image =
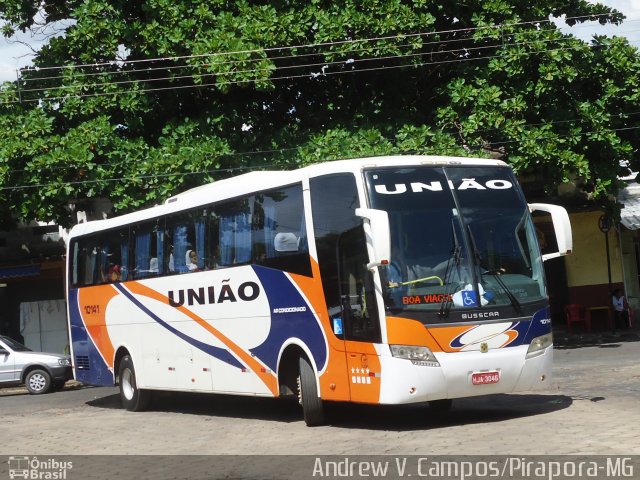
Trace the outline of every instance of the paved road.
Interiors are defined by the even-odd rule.
[[[0,390],[0,429],[4,441],[0,442],[0,455],[137,454],[141,455],[216,454],[345,455],[506,454],[592,454],[619,455],[640,454],[640,342],[637,335],[600,339],[592,346],[571,343],[556,348],[552,389],[545,393],[490,396],[457,400],[452,411],[444,414],[436,413],[425,407],[378,407],[334,404],[330,410],[332,421],[328,426],[306,428],[295,402],[271,399],[183,394],[159,397],[153,411],[132,414],[121,409],[116,388],[70,388],[45,396],[29,396],[22,389]]]

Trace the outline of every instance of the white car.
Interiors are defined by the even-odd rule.
[[[31,394],[43,394],[52,390],[61,389],[67,381],[72,378],[72,370],[70,357],[66,355],[31,351],[29,348],[6,336],[0,336],[0,387],[24,385]]]

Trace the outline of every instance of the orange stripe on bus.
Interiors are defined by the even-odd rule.
[[[321,278],[319,266],[314,258],[310,257],[312,269],[312,278],[293,274],[289,274],[292,279],[310,303],[312,308],[319,320],[329,347],[327,351],[327,365],[319,379],[321,399],[340,401],[350,401],[350,391],[347,374],[347,363],[344,350],[344,342],[335,336],[328,314]]]
[[[274,396],[278,396],[278,384],[276,375],[262,370],[265,366],[218,330],[213,327],[207,322],[183,306],[173,307],[193,320],[223,343],[255,373],[267,387],[271,391]],[[132,293],[150,298],[160,302],[169,306],[169,301],[167,297],[152,289],[137,282],[130,282],[125,285]]]
[[[107,329],[105,318],[108,303],[119,294],[112,285],[102,285],[78,290],[78,306],[81,317],[94,344],[101,354],[108,366],[113,368],[115,350]]]

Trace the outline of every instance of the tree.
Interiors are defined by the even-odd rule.
[[[623,39],[596,38],[591,45],[561,33],[549,17],[566,15],[570,24],[594,17],[603,22],[621,22],[621,14],[585,0],[526,2],[519,0],[471,0],[467,2],[415,0],[268,1],[172,0],[54,0],[39,2],[0,0],[0,16],[8,21],[5,34],[34,27],[34,14],[41,5],[50,24],[63,19],[73,20],[64,37],[53,38],[35,57],[33,68],[22,71],[20,81],[4,84],[0,90],[0,200],[3,210],[21,218],[72,223],[68,206],[93,197],[109,197],[120,212],[159,202],[184,189],[251,169],[292,167],[321,160],[392,153],[451,154],[503,157],[520,175],[537,174],[548,188],[570,179],[580,179],[594,199],[606,201],[617,189],[622,160],[634,169],[638,165],[639,61],[638,52]]]

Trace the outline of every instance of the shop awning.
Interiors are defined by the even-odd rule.
[[[633,230],[640,230],[640,185],[636,182],[630,182],[627,187],[619,192],[618,200],[623,206],[621,213],[621,224],[628,229]]]
[[[20,266],[4,267],[0,268],[0,280],[30,276],[40,275],[41,271],[41,265],[28,265],[26,266]]]

